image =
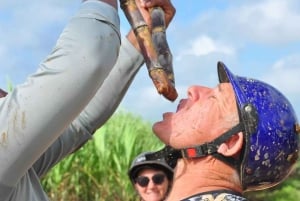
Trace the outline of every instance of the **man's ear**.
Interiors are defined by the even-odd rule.
[[[222,154],[223,155],[228,157],[233,156],[234,156],[240,152],[242,148],[243,144],[243,136],[242,132],[238,132],[240,133],[233,135],[230,139],[223,143],[222,143],[218,149],[218,153]]]

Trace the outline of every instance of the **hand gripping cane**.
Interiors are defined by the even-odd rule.
[[[164,13],[162,9],[158,7],[151,9],[152,27],[152,35],[150,32],[149,28],[145,22],[134,0],[120,0],[121,7],[131,26],[134,31],[136,37],[142,53],[150,76],[159,94],[162,94],[167,100],[173,101],[177,98],[178,94],[175,88],[175,82],[172,64],[172,56],[167,43],[165,31],[165,18]]]

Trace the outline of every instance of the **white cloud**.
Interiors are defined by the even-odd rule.
[[[142,85],[142,87],[140,82],[136,84],[141,86],[138,89],[136,86],[135,90],[129,90],[125,97],[124,101],[122,101],[120,109],[121,108],[126,108],[130,110],[130,112],[137,114],[148,120],[153,121],[161,119],[163,111],[164,112],[168,111],[173,111],[175,110],[171,108],[174,104],[167,100],[161,95],[158,94],[154,86],[155,85]]]
[[[227,45],[222,42],[215,40],[214,40],[208,36],[204,35],[203,35],[196,38],[189,42],[189,44],[187,48],[182,50],[179,54],[176,59],[180,60],[183,57],[187,55],[200,56],[205,56],[211,54],[218,53],[228,55],[233,55],[235,54],[235,50],[234,48]]]
[[[275,63],[268,73],[264,76],[263,80],[266,80],[266,82],[270,83],[278,88],[291,96],[298,97],[300,101],[300,97],[299,79],[300,71],[300,54],[294,54],[296,55],[291,55],[287,57],[283,58]]]
[[[228,2],[224,8],[219,8],[217,9],[213,6],[203,11],[196,17],[190,21],[184,21],[183,25],[176,22],[177,30],[186,30],[175,34],[182,35],[180,37],[185,39],[184,44],[187,38],[191,42],[203,35],[210,37],[222,44],[230,45],[228,47],[244,47],[245,43],[258,43],[266,45],[280,45],[300,40],[300,14],[300,1],[296,0],[271,0],[249,1],[233,2]],[[217,3],[212,2],[211,5],[216,5]]]
[[[229,25],[228,28],[232,30],[232,34],[242,34],[242,36],[257,42],[273,44],[279,44],[289,42],[295,40],[299,40],[300,38],[299,31],[300,33],[300,23],[296,23],[300,21],[299,1],[295,0],[267,0],[265,1],[253,1],[240,7],[235,7],[231,9],[226,11],[225,18],[226,22],[222,22],[225,26]]]
[[[268,83],[275,87],[283,93],[289,100],[293,106],[298,117],[300,113],[299,100],[300,102],[299,74],[300,76],[300,54],[294,54],[281,59],[275,63],[269,71],[262,79],[266,81]]]
[[[42,43],[41,40],[47,43],[46,39],[41,37],[42,33],[46,33],[50,34],[57,33],[58,30],[53,30],[53,26],[59,26],[61,23],[61,28],[65,25],[68,19],[71,18],[73,11],[70,7],[70,5],[60,5],[62,4],[49,1],[43,2],[38,2],[38,3],[31,1],[31,2],[22,6],[16,6],[8,10],[10,14],[6,21],[1,22],[1,26],[5,28],[5,33],[0,33],[6,35],[7,42],[11,44],[8,44],[13,47],[16,46],[20,48],[25,47],[23,46],[32,47]],[[72,8],[75,8],[74,4]]]

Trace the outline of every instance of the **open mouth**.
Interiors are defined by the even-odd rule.
[[[176,112],[177,112],[181,109],[184,104],[184,99],[181,99],[177,107]]]

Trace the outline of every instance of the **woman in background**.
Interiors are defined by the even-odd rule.
[[[134,159],[128,172],[129,177],[132,183],[140,198],[140,201],[163,201],[167,196],[171,188],[173,179],[173,170],[163,159],[153,160],[147,160],[145,155],[152,152],[143,152]]]

